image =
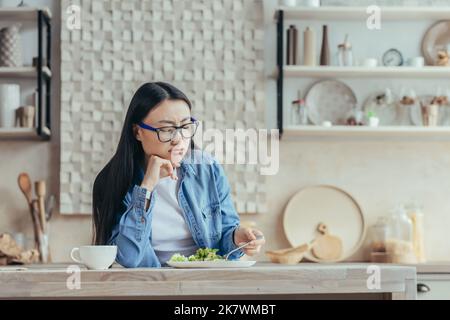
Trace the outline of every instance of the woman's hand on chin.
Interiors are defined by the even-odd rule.
[[[247,242],[251,241],[253,242],[241,249],[247,256],[252,256],[260,252],[261,248],[265,243],[264,234],[259,230],[252,228],[239,227],[234,234],[234,243],[238,246],[240,246]],[[262,238],[257,240],[257,236],[262,236]]]
[[[145,188],[151,192],[158,182],[160,178],[163,178],[169,176],[176,181],[178,179],[174,169],[179,167],[181,165],[178,163],[173,163],[169,160],[165,159],[155,155],[151,155],[148,160],[146,170],[141,186]]]

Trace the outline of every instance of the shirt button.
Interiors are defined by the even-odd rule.
[[[141,219],[142,224],[143,223],[145,223],[145,218],[143,216]]]

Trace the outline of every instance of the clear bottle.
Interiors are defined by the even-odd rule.
[[[386,241],[386,252],[390,255],[392,263],[403,263],[412,264],[417,262],[413,247],[413,228],[411,219],[409,218],[403,205],[400,205],[393,211],[389,222],[388,237]]]
[[[302,125],[307,125],[308,123],[308,114],[305,101],[304,99],[300,99],[299,104],[299,124]]]
[[[300,105],[299,101],[301,100],[295,100],[292,102],[291,113],[291,117],[292,125],[299,125],[300,123]]]

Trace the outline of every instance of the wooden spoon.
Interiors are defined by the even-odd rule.
[[[342,240],[336,236],[330,235],[328,231],[328,227],[324,224],[320,223],[317,229],[321,234],[316,239],[315,245],[313,246],[312,251],[313,255],[318,259],[324,261],[334,261],[339,259],[342,255],[343,248],[342,244]]]
[[[32,203],[32,190],[31,181],[29,175],[26,173],[20,173],[18,177],[18,184],[20,189],[25,196],[29,205]]]
[[[35,205],[33,204],[32,193],[32,187],[30,178],[27,173],[20,173],[18,177],[18,184],[20,189],[26,198],[31,216],[32,220],[35,240],[35,246],[40,249],[40,235],[42,231]]]

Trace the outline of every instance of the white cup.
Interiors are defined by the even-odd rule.
[[[291,7],[295,7],[297,4],[297,0],[281,0],[281,5],[284,6]]]
[[[424,58],[425,57],[419,56],[417,57],[413,57],[409,59],[408,64],[413,67],[423,67],[425,63]]]
[[[369,126],[372,127],[378,127],[379,125],[379,118],[377,117],[370,117],[369,120]]]
[[[305,6],[308,7],[320,7],[320,0],[306,0],[305,2]]]
[[[365,60],[364,58],[363,66],[366,67],[376,67],[378,63],[378,60],[374,58],[366,58]]]
[[[71,250],[70,255],[73,261],[82,264],[86,265],[88,269],[101,270],[105,270],[109,268],[114,262],[116,258],[117,250],[117,246],[112,245],[112,246],[89,245],[87,246],[76,247]]]

